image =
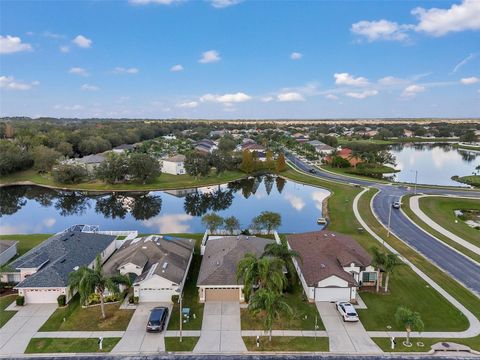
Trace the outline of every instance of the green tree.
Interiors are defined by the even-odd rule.
[[[0,175],[7,175],[12,173],[18,171],[30,168],[33,164],[33,160],[30,152],[24,151],[21,147],[14,143],[10,141],[6,140],[0,140]]]
[[[96,174],[97,178],[111,184],[121,183],[125,180],[128,173],[128,159],[125,154],[109,153],[106,158],[96,169]]]
[[[200,176],[205,176],[209,174],[210,170],[210,166],[207,158],[206,157],[194,152],[191,152],[186,155],[186,159],[184,163],[185,171],[190,175],[195,177],[196,180]]]
[[[86,179],[87,179],[88,175],[87,169],[81,164],[75,164],[61,163],[54,166],[52,171],[52,175],[55,181],[64,184],[75,184],[80,183]]]
[[[233,138],[233,137],[229,135],[226,135],[221,138],[220,138],[218,147],[220,151],[226,153],[230,152],[234,150],[236,146],[236,142]]]
[[[70,273],[68,281],[70,294],[72,296],[77,290],[80,296],[80,303],[84,305],[89,295],[96,292],[99,294],[102,317],[104,319],[106,318],[104,300],[105,292],[107,291],[114,294],[118,294],[120,292],[119,287],[120,284],[130,286],[130,280],[128,276],[119,274],[111,277],[108,277],[103,274],[101,260],[100,256],[97,256],[94,268],[92,269],[86,266],[82,266],[77,270]]]
[[[56,150],[63,155],[67,157],[72,157],[74,154],[73,147],[70,143],[65,141],[61,141],[56,147]]]
[[[474,130],[467,130],[460,138],[460,139],[462,142],[471,143],[476,142],[477,138],[477,137],[475,134]]]
[[[276,167],[276,166],[274,158],[273,153],[271,150],[267,150],[266,155],[265,168],[269,170],[270,171],[274,171]]]
[[[143,184],[149,183],[154,181],[161,173],[160,165],[157,159],[147,154],[141,153],[134,153],[129,156],[128,161],[128,173],[132,178],[135,181],[139,182]]]
[[[34,168],[40,172],[45,172],[50,171],[55,162],[63,155],[55,150],[42,145],[34,147],[33,152]]]
[[[281,293],[267,289],[259,289],[251,298],[248,307],[249,311],[256,315],[262,313],[264,320],[264,329],[269,332],[269,342],[272,338],[272,329],[274,321],[280,318],[281,314],[290,318],[293,314],[293,310],[284,299],[284,297]]]
[[[407,332],[406,341],[405,345],[410,346],[410,335],[411,331],[417,331],[421,332],[424,328],[424,324],[419,313],[412,310],[406,307],[402,306],[397,309],[395,315],[395,319],[398,325],[403,326]]]
[[[234,216],[230,216],[230,217],[225,218],[224,223],[225,228],[229,233],[233,235],[234,231],[240,229],[240,223],[238,219]]]
[[[281,216],[279,213],[267,211],[265,211],[253,219],[252,223],[260,226],[260,228],[266,229],[269,234],[270,234],[272,230],[277,229],[281,224]]]
[[[290,285],[292,286],[295,279],[294,275],[296,271],[292,259],[294,258],[301,262],[302,260],[300,253],[291,249],[287,246],[286,241],[281,243],[273,243],[266,245],[263,253],[261,257],[273,257],[281,259],[285,263],[287,270],[287,278]]]
[[[241,170],[248,174],[252,173],[255,169],[255,163],[253,153],[248,150],[244,150],[242,153],[242,161],[240,166]]]
[[[372,258],[372,264],[377,270],[376,292],[379,292],[380,285],[380,275],[381,271],[384,271],[386,262],[386,254],[378,249],[378,247],[374,246],[372,248],[371,246]]]
[[[388,293],[388,288],[390,275],[394,272],[395,268],[400,264],[397,254],[394,254],[390,253],[385,256],[385,259],[384,270],[386,274],[385,284],[384,291]]]
[[[257,258],[255,254],[247,253],[239,262],[237,266],[237,282],[242,280],[244,285],[244,292],[246,299],[249,299],[252,292],[255,288],[262,289],[268,289],[276,292],[281,293],[287,284],[287,280],[283,270],[285,265],[284,261],[278,258],[265,257]]]
[[[209,230],[211,234],[214,234],[216,230],[222,226],[224,222],[224,219],[220,216],[214,213],[208,213],[210,214],[205,214],[202,218],[202,224]]]
[[[285,159],[285,155],[282,153],[281,152],[278,156],[275,169],[277,173],[279,173],[285,171],[287,168],[286,160]]]

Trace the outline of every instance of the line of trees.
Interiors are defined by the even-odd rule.
[[[215,213],[207,213],[202,218],[202,223],[209,231],[212,235],[222,228],[225,229],[229,234],[233,234],[237,231],[240,231],[240,221],[234,216],[224,218]],[[270,234],[273,230],[278,229],[281,225],[281,216],[279,213],[267,211],[263,211],[261,214],[253,218],[250,227],[253,231],[258,232],[265,229]]]

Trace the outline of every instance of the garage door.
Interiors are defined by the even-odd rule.
[[[350,288],[315,288],[315,301],[350,301]]]
[[[206,301],[239,301],[240,299],[240,289],[238,288],[207,288],[206,291]]]
[[[61,290],[51,289],[42,290],[30,289],[24,289],[25,302],[26,304],[41,303],[57,303],[57,299],[60,294],[61,296]]]
[[[139,298],[139,302],[170,302],[171,300],[172,294],[172,290],[153,288],[142,288],[141,290],[140,288]]]

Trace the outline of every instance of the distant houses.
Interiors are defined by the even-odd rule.
[[[165,173],[175,175],[182,175],[186,174],[184,163],[185,163],[186,158],[184,155],[178,154],[171,157],[165,158],[161,160],[162,166],[162,173]]]
[[[194,150],[199,153],[207,155],[207,154],[211,154],[213,151],[218,149],[218,147],[216,143],[212,140],[208,139],[203,139],[194,143]]]
[[[340,150],[333,156],[334,155],[328,155],[324,160],[326,163],[331,164],[334,157],[335,156],[342,158],[348,161],[351,167],[356,167],[359,163],[363,162],[363,160],[357,156],[353,155],[353,151],[348,148],[344,148]]]
[[[112,149],[113,152],[119,154],[124,153],[135,150],[136,149],[136,145],[132,144],[122,144]]]
[[[316,140],[312,140],[307,143],[314,147],[316,152],[323,156],[332,154],[335,149],[335,148],[332,147],[320,141]]]

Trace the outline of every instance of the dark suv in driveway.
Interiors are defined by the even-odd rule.
[[[164,330],[168,316],[168,312],[169,312],[168,308],[164,307],[156,307],[151,310],[146,329],[147,332],[160,332]]]

